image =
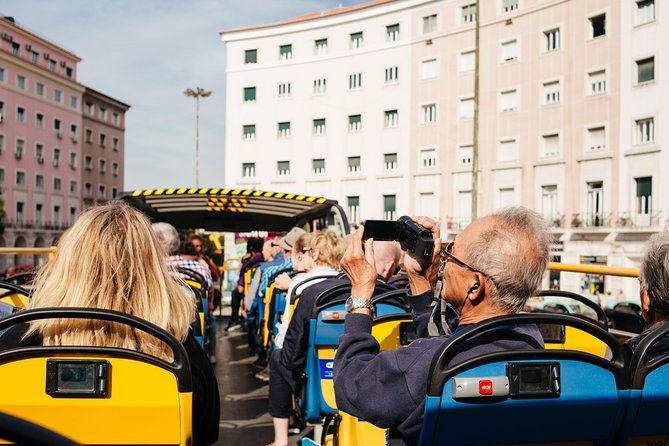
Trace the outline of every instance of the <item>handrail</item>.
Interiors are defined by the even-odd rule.
[[[639,268],[602,265],[582,264],[568,264],[556,262],[549,262],[547,270],[592,274],[609,275],[627,277],[639,277]]]
[[[54,247],[33,248],[27,247],[0,247],[0,254],[21,255],[35,255],[44,254],[46,255],[55,253],[56,248]]]

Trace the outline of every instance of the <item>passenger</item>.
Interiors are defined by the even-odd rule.
[[[630,352],[634,351],[642,340],[651,332],[669,320],[669,230],[653,235],[647,242],[641,259],[639,279],[640,287],[641,313],[643,318],[650,326],[639,335],[628,340],[626,344]],[[669,352],[669,338],[665,337],[652,347],[649,359],[656,357],[665,352]]]
[[[175,253],[167,258],[167,264],[175,268],[184,268],[192,271],[200,275],[205,280],[209,298],[207,303],[209,312],[213,310],[214,283],[207,264],[200,260],[199,255],[192,243],[187,237],[180,234],[178,246]],[[182,275],[182,278],[186,279],[187,275]]]
[[[316,298],[323,292],[335,286],[349,283],[348,279],[333,277],[311,285],[303,290],[299,302],[291,319],[281,348],[274,351],[270,358],[269,412],[273,419],[275,436],[274,445],[288,445],[289,418],[292,414],[292,395],[298,391],[299,376],[305,368],[309,339],[309,322]],[[303,249],[307,263],[306,267],[310,276],[336,273],[343,251],[343,244],[331,230],[315,234],[310,242],[310,246]],[[390,278],[398,266],[401,253],[398,242],[375,242],[379,247],[379,256],[376,262],[375,272],[384,280]]]
[[[193,300],[185,298],[184,289],[170,276],[164,260],[166,255],[153,232],[149,221],[143,214],[126,204],[114,202],[85,211],[60,239],[53,258],[42,267],[34,281],[34,293],[30,303],[30,308],[57,307],[84,307],[114,310],[130,314],[151,322],[168,331],[182,342],[188,354],[193,381],[193,431],[195,444],[210,444],[217,441],[219,421],[219,398],[216,378],[205,354],[189,330],[195,310]],[[47,319],[13,327],[0,337],[0,350],[20,345],[61,345],[117,347],[139,351],[170,361],[172,357],[170,349],[156,338],[133,328],[109,322],[78,319]]]
[[[419,262],[413,254],[405,253],[404,265],[408,275],[410,287],[408,298],[412,306],[412,314],[419,338],[405,348],[379,353],[379,344],[371,334],[372,321],[370,309],[355,307],[345,319],[345,327],[334,361],[334,383],[337,408],[384,428],[389,428],[389,444],[417,444],[421,430],[430,365],[435,353],[448,338],[442,336],[427,338],[427,314],[433,297],[432,284],[427,278],[431,264],[438,260],[438,249],[432,262]],[[528,297],[538,291],[548,260],[548,248],[551,237],[546,224],[540,215],[521,207],[504,209],[473,222],[444,249],[445,261],[441,298],[448,302],[460,316],[458,330],[496,316],[516,313],[522,309]],[[454,358],[452,364],[487,353],[499,351],[543,348],[543,341],[537,326],[531,325],[497,329],[481,335],[464,344]],[[377,273],[374,267],[375,257],[372,240],[362,241],[363,228],[359,228],[342,261],[342,266],[352,281],[352,297],[364,300],[371,298]],[[413,219],[433,234],[436,246],[440,246],[440,231],[435,222],[426,216]]]
[[[242,258],[242,265],[240,268],[237,286],[231,293],[231,317],[224,331],[242,329],[242,322],[240,316],[240,308],[244,295],[244,280],[246,271],[253,268],[263,261],[262,252],[263,238],[250,237],[247,242],[247,252]]]

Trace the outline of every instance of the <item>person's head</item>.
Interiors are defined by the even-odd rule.
[[[265,262],[269,262],[273,260],[275,255],[282,249],[276,244],[275,238],[270,240],[266,240],[263,245],[262,250],[262,254]]]
[[[53,257],[38,273],[34,283],[34,293],[30,303],[30,308],[53,307],[80,307],[110,309],[130,314],[149,321],[165,329],[183,341],[186,337],[195,310],[194,301],[169,273],[165,261],[166,253],[157,238],[147,217],[129,205],[119,202],[87,209],[61,237]],[[162,342],[137,330],[118,324],[80,319],[52,319],[32,322],[30,333],[38,331],[43,337],[45,345],[88,345],[118,347],[136,350],[167,359],[171,357],[170,350]]]
[[[189,238],[193,246],[199,255],[202,255],[202,251],[204,242],[204,240],[201,236],[197,235],[193,235]]]
[[[395,274],[401,261],[402,251],[399,243],[395,241],[378,241],[374,240],[373,245],[375,261],[375,267],[378,274],[387,280]]]
[[[296,242],[302,235],[306,233],[302,228],[297,227],[293,227],[290,231],[278,239],[275,243],[282,249],[284,253],[284,257],[292,256],[294,246]]]
[[[344,252],[342,240],[338,237],[336,233],[330,230],[323,230],[314,233],[309,242],[309,249],[305,254],[311,257],[316,267],[329,267],[333,269],[339,269],[339,264]]]
[[[641,260],[639,277],[642,314],[645,320],[650,324],[669,319],[669,230],[653,235],[647,242],[643,252]]]
[[[307,255],[310,249],[309,244],[313,233],[304,233],[296,241],[293,247],[293,251],[291,255],[293,259],[293,269],[298,272],[309,271],[314,267],[313,259]]]
[[[199,257],[199,252],[196,248],[191,239],[184,234],[180,234],[179,239],[179,244],[177,249],[176,254],[187,257]]]
[[[175,253],[179,245],[179,234],[175,228],[171,224],[164,222],[157,222],[152,224],[152,228],[158,240],[168,256]]]
[[[261,237],[255,237],[251,239],[253,240],[249,240],[250,251],[253,255],[258,254],[262,253],[263,248],[264,244],[264,239]]]
[[[527,299],[539,290],[542,278],[548,262],[549,245],[552,238],[545,220],[538,214],[523,207],[508,207],[473,222],[448,245],[444,273],[444,285],[442,296],[461,312],[461,316],[471,316],[475,321],[496,315],[519,312],[523,308]]]

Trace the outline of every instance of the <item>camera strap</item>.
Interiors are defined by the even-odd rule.
[[[445,254],[442,248],[439,253],[440,261],[439,268],[433,296],[432,311],[428,324],[428,335],[431,337],[440,336],[439,328],[435,320],[438,311],[439,313],[440,324],[444,335],[451,335],[451,330],[448,324],[447,315],[447,302],[441,298],[441,293],[443,286],[443,275],[446,262]]]

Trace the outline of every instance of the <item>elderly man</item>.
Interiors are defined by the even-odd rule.
[[[626,345],[633,351],[646,336],[660,324],[669,320],[669,230],[654,235],[648,240],[642,256],[639,276],[641,308],[643,318],[651,326],[638,336],[628,340]],[[669,340],[665,337],[652,347],[651,356],[655,357],[664,352],[669,351]]]
[[[420,338],[405,348],[379,353],[379,343],[372,337],[371,297],[376,276],[372,239],[363,242],[361,227],[357,232],[342,261],[342,266],[353,284],[350,311],[345,320],[345,327],[334,362],[334,385],[338,408],[379,426],[389,428],[389,444],[417,444],[422,423],[430,364],[435,353],[446,340],[444,336],[427,338],[427,316],[433,293],[429,277],[430,262],[420,263],[413,255],[406,253],[404,262],[409,278],[412,315]],[[442,253],[445,261],[441,297],[461,316],[456,330],[493,317],[521,311],[528,297],[538,290],[547,264],[550,235],[543,219],[537,214],[524,208],[507,208],[488,216],[474,221],[451,242]],[[498,329],[475,338],[456,355],[452,364],[483,354],[498,351],[543,348],[543,341],[537,326],[529,325]],[[424,217],[413,219],[433,234],[436,246],[441,246],[440,233],[434,221]],[[436,252],[433,261],[438,259]]]

